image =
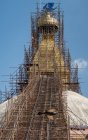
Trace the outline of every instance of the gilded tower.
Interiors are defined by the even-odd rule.
[[[56,11],[53,7],[54,6],[53,3],[49,3],[44,6],[42,11],[38,14],[37,12],[37,15],[39,16],[35,17],[32,16],[32,40],[32,46],[34,51],[33,62],[33,67],[30,68],[30,72],[32,73],[34,68],[33,68],[35,64],[35,73],[41,72],[39,73],[42,74],[55,74],[56,70],[57,72],[59,77],[60,77],[63,89],[64,90],[72,89],[72,90],[80,92],[79,91],[79,87],[78,78],[79,77],[75,78],[75,72],[77,77],[77,68],[74,68],[74,70],[72,73],[71,68],[71,60],[69,50],[65,48],[64,43],[64,26],[63,11],[61,14],[60,9],[59,5]],[[33,26],[34,24],[34,28]],[[72,74],[73,72],[73,76]],[[35,22],[36,21],[38,22]]]

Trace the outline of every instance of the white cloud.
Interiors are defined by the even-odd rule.
[[[88,62],[86,60],[79,58],[81,59],[77,59],[73,61],[73,66],[79,65],[78,66],[79,69],[84,69],[88,66]]]

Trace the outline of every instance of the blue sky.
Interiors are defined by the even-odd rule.
[[[9,79],[8,75],[13,72],[17,69],[11,67],[18,67],[23,61],[24,49],[24,45],[28,46],[28,42],[30,42],[31,28],[31,24],[30,20],[31,12],[35,11],[37,1],[42,2],[47,2],[47,0],[32,0],[34,1],[26,0],[0,0],[0,81],[8,81]],[[88,0],[61,0],[61,7],[64,11],[65,19],[64,17],[65,27],[65,39],[66,47],[70,49],[71,57],[72,57],[72,61],[78,63],[79,67],[79,80],[81,84],[81,87],[83,95],[88,97]],[[0,82],[0,88],[2,91],[7,83],[8,82]],[[58,0],[52,0],[57,3],[60,1]],[[8,76],[1,76],[3,75],[7,75]]]

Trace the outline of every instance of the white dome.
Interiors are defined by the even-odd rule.
[[[67,111],[69,115],[70,119],[70,126],[88,126],[88,98],[85,97],[75,92],[71,91],[64,91],[63,94],[66,94],[67,98],[67,102],[68,108],[67,106],[68,111]],[[5,112],[7,109],[8,105],[8,101],[4,101],[6,102],[0,104],[0,123],[4,121]],[[13,99],[13,102],[16,98],[17,99],[16,95]],[[9,102],[11,101],[10,99]]]
[[[71,91],[64,91],[66,92],[62,92],[67,95],[67,102],[68,108],[67,106],[68,110],[68,113],[70,117],[70,125],[73,126],[78,126],[76,125],[81,126],[86,126],[84,127],[88,126],[88,98],[85,97],[75,92]]]

